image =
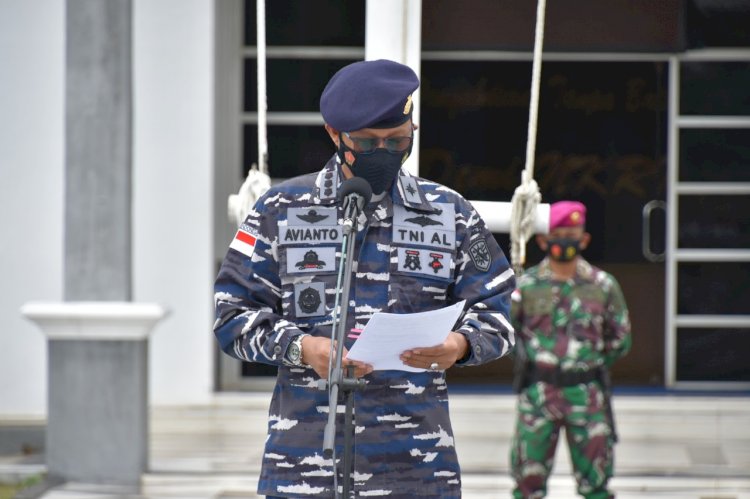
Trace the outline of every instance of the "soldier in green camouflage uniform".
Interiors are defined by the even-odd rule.
[[[516,386],[519,391],[518,416],[511,451],[511,470],[516,483],[514,498],[543,498],[547,491],[547,479],[552,469],[560,429],[564,426],[579,495],[589,499],[615,497],[606,487],[613,472],[613,448],[616,438],[610,403],[608,369],[619,358],[626,354],[631,345],[630,326],[626,304],[619,285],[613,276],[589,264],[578,253],[588,245],[591,236],[585,232],[585,206],[578,202],[563,201],[552,205],[549,235],[537,237],[538,244],[549,256],[519,279],[518,288],[513,294],[512,317],[517,336],[516,355],[521,368],[517,370]]]

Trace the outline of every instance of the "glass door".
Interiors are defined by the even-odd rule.
[[[690,53],[671,60],[670,115],[669,209],[666,370],[667,385],[675,388],[726,389],[750,389],[750,365],[746,359],[750,348],[750,91],[750,51],[727,50]]]
[[[631,353],[615,365],[612,377],[617,384],[664,386],[665,289],[664,254],[666,245],[665,206],[667,187],[667,104],[669,71],[666,58],[641,54],[620,54],[617,62],[603,54],[598,60],[591,54],[549,54],[542,66],[535,175],[545,204],[564,199],[582,200],[588,208],[587,229],[594,239],[583,256],[593,264],[613,274],[620,283],[631,311],[634,341]],[[422,86],[420,176],[441,182],[472,200],[509,201],[519,181],[524,164],[527,131],[531,62],[527,60],[508,60],[508,53],[484,53],[482,59],[470,60],[477,55],[465,53],[463,58],[437,51],[423,53]],[[512,361],[503,359],[484,366],[451,369],[450,380],[471,383],[509,384],[511,379]],[[532,239],[528,245],[528,265],[535,265],[543,256]],[[494,235],[504,250],[510,248],[507,234]]]

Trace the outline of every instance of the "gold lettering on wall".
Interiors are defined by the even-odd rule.
[[[588,88],[577,88],[569,82],[568,77],[561,74],[553,74],[546,81],[547,92],[543,93],[540,102],[541,106],[551,105],[556,109],[581,112],[587,116],[599,112],[615,112],[623,110],[629,113],[644,111],[660,111],[666,107],[666,97],[663,93],[648,87],[646,80],[639,77],[632,77],[625,82],[625,91],[614,92],[610,89]],[[523,109],[529,106],[530,92],[526,89],[509,88],[500,84],[491,84],[487,78],[483,77],[474,82],[462,81],[449,89],[433,87],[429,81],[425,81],[422,89],[423,101],[429,103],[429,107],[446,110],[452,114],[458,111],[473,108],[502,109]]]
[[[607,158],[594,154],[574,154],[564,155],[556,150],[538,155],[536,162],[536,178],[543,196],[558,197],[594,193],[601,197],[624,194],[646,200],[655,187],[654,180],[660,178],[660,173],[665,167],[665,158],[653,158],[640,154],[632,154]],[[430,179],[450,185],[459,192],[483,191],[508,192],[508,199],[519,182],[523,161],[515,157],[510,164],[502,166],[455,164],[451,152],[446,149],[427,149],[421,152],[421,162],[425,170],[423,174]]]
[[[553,104],[555,108],[560,108],[575,111],[580,111],[587,115],[590,115],[596,112],[610,112],[615,110],[615,94],[610,91],[604,91],[597,89],[584,91],[573,88],[569,88],[567,77],[558,74],[551,77],[548,82],[548,86],[554,90]]]

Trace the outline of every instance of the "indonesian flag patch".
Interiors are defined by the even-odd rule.
[[[234,238],[229,247],[239,252],[248,257],[252,257],[257,239],[255,236],[250,233],[250,227],[243,223],[239,228]]]

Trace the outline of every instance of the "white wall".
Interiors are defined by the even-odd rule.
[[[0,5],[0,384],[0,418],[42,417],[46,412],[46,340],[42,332],[20,315],[19,308],[27,301],[43,300],[60,301],[63,293],[63,221],[64,119],[64,2],[57,0],[1,0]]]
[[[135,0],[134,5],[134,144],[133,233],[134,301],[157,302],[168,307],[173,313],[155,328],[150,347],[150,383],[152,404],[207,402],[213,392],[212,286],[215,273],[212,266],[213,0]],[[63,300],[64,168],[64,2],[57,0],[1,0],[0,5],[0,197],[0,419],[46,416],[46,339],[39,329],[20,315],[20,306],[29,301],[59,301]]]
[[[422,0],[366,0],[365,60],[389,59],[410,66],[421,80],[421,34]],[[419,164],[420,134],[416,133],[413,150],[404,166],[413,174],[419,176]],[[413,94],[413,120],[417,125],[421,124],[420,118],[421,104],[421,91],[419,87]]]
[[[160,303],[171,310],[171,315],[154,329],[150,347],[150,377],[151,401],[156,404],[199,403],[208,400],[213,392],[213,289],[212,241],[213,205],[212,197],[213,73],[213,0],[134,0],[134,253],[134,301]]]

